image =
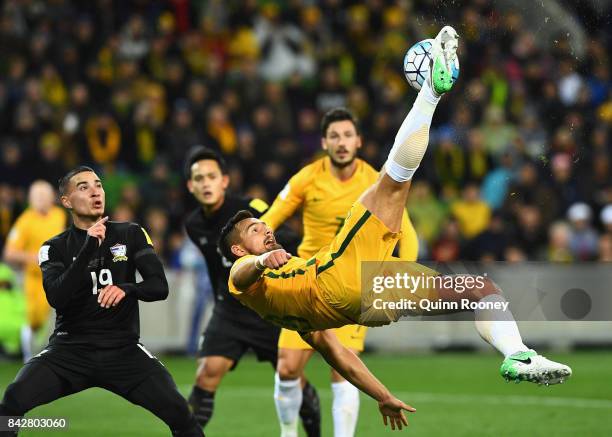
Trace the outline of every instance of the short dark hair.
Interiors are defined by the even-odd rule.
[[[202,146],[194,146],[188,153],[185,162],[184,174],[186,179],[189,180],[191,177],[191,168],[193,164],[201,160],[211,160],[216,161],[220,168],[222,174],[227,174],[227,166],[225,161],[223,157],[217,152],[209,148]]]
[[[71,170],[58,181],[58,189],[60,196],[64,195],[67,187],[72,177],[80,173],[85,172],[95,172],[90,166],[81,165]]]
[[[351,111],[346,108],[342,107],[337,107],[339,108],[334,108],[325,113],[322,119],[321,124],[321,137],[325,137],[330,124],[334,122],[347,120],[352,122],[356,129],[358,133],[359,131],[356,118]]]
[[[241,210],[232,217],[230,219],[222,229],[218,242],[218,246],[221,253],[226,259],[233,262],[238,258],[231,252],[231,246],[236,243],[236,225],[243,220],[255,217],[249,210]]]

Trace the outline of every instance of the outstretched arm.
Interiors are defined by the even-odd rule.
[[[309,183],[310,179],[310,172],[307,167],[299,172],[291,178],[282,191],[278,194],[271,207],[259,218],[263,221],[275,231],[283,222],[293,215],[296,210],[302,205],[305,199],[305,190]]]
[[[393,396],[389,391],[369,370],[359,357],[339,342],[334,332],[330,330],[316,331],[300,334],[304,340],[317,350],[332,367],[353,385],[377,401],[385,426],[390,422],[391,429],[402,429],[403,425],[407,426],[408,422],[402,410],[413,412],[417,410]]]

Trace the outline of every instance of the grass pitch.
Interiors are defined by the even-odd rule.
[[[401,399],[416,408],[417,412],[409,416],[410,428],[394,433],[384,428],[375,402],[362,394],[357,436],[407,435],[498,436],[608,436],[612,434],[612,351],[600,352],[550,353],[547,357],[569,364],[575,375],[565,384],[552,387],[539,387],[530,383],[506,384],[498,373],[501,358],[495,354],[464,353],[391,356],[387,355],[365,355],[364,359],[373,372]],[[31,430],[21,432],[19,436],[168,436],[169,432],[163,423],[146,411],[102,389],[91,389],[33,410],[27,417],[68,417],[69,431]],[[215,413],[206,431],[207,436],[233,437],[254,436],[271,437],[280,435],[272,398],[273,372],[268,364],[257,363],[252,357],[247,357],[223,382],[216,396]],[[328,367],[317,355],[307,367],[307,374],[320,393],[323,417],[323,436],[332,436],[331,397]],[[184,395],[188,395],[195,371],[195,361],[185,358],[168,357],[162,360],[172,374]],[[0,363],[0,393],[4,390],[19,369],[19,364]]]

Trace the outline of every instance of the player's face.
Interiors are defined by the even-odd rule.
[[[221,169],[215,160],[201,160],[194,163],[191,167],[191,177],[187,183],[188,189],[202,206],[214,207],[223,203],[225,192],[229,184],[229,176],[223,175]]]
[[[103,215],[105,207],[105,193],[99,178],[94,172],[81,172],[71,178],[69,184],[66,194],[60,198],[64,207],[71,209],[74,214],[84,217],[97,218]]]
[[[54,192],[52,187],[48,182],[40,181],[35,181],[30,188],[28,199],[30,205],[33,209],[42,213],[45,213],[49,211],[53,205],[54,201]]]
[[[266,225],[263,221],[255,218],[247,218],[236,225],[240,233],[240,244],[232,246],[232,250],[236,255],[241,256],[248,254],[258,255],[283,247],[277,243],[271,228]],[[235,253],[237,249],[239,252]]]
[[[343,168],[351,164],[356,157],[358,149],[361,147],[361,138],[357,132],[356,127],[351,120],[342,120],[340,121],[332,122],[328,127],[326,135],[322,140],[322,147],[327,153],[331,160],[333,165],[339,168]]]

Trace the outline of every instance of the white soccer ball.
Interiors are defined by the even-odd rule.
[[[430,73],[430,67],[432,59],[432,46],[435,39],[425,39],[415,44],[409,48],[404,58],[404,73],[408,83],[419,92],[424,82]],[[458,79],[460,70],[458,57],[456,57],[452,66],[452,76],[455,81]]]
[[[432,45],[435,39],[425,39],[415,44],[409,48],[404,58],[404,73],[408,82],[415,90],[419,91],[429,74],[431,61],[432,60],[431,53]]]

